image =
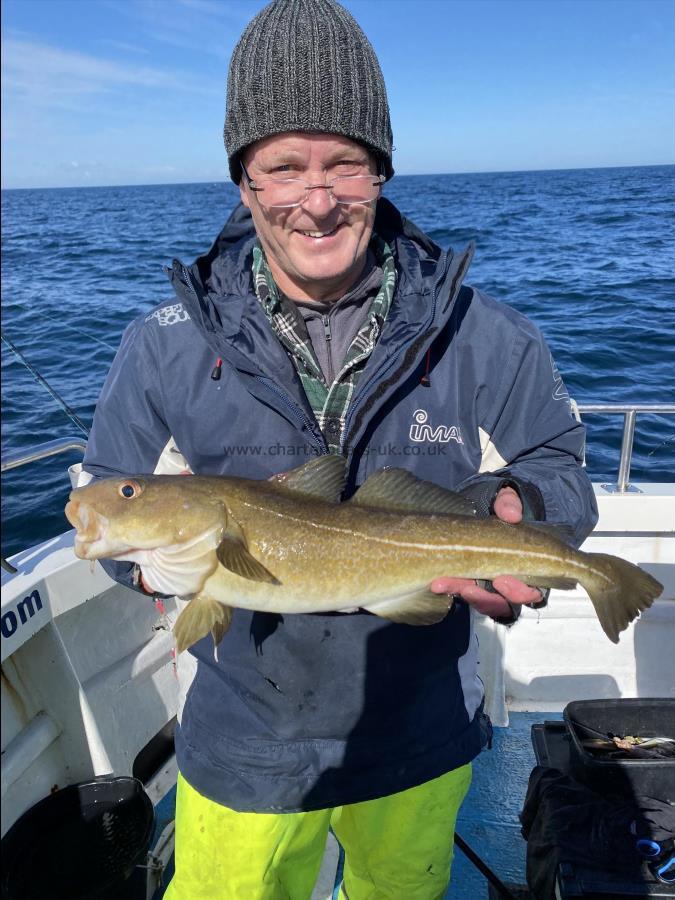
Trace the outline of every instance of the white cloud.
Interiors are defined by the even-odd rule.
[[[135,54],[148,55],[150,54],[149,49],[131,43],[109,39],[103,39],[99,42],[105,45],[124,52],[130,52]]]
[[[264,4],[264,0],[243,4],[208,0],[119,0],[103,0],[105,6],[118,16],[124,17],[131,26],[152,41],[197,53],[201,56],[210,56],[227,63],[231,50],[244,28],[253,16]]]
[[[134,86],[149,89],[211,93],[214,86],[206,86],[192,75],[145,66],[115,61],[38,42],[11,37],[3,42],[2,61],[4,92],[7,100],[18,100],[35,108],[61,106],[72,108],[88,95],[96,95]]]

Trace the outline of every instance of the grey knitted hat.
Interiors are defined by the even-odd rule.
[[[385,84],[377,58],[370,43],[352,16],[335,0],[274,0],[251,20],[233,51],[229,69],[224,137],[232,179],[238,184],[241,177],[239,159],[241,151],[256,140],[275,134],[292,131],[332,133],[345,136],[366,145],[381,160],[387,179],[392,176],[392,135]]]

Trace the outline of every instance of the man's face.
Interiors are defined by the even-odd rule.
[[[339,298],[353,286],[363,270],[368,246],[372,234],[376,203],[343,205],[336,202],[326,190],[312,190],[301,206],[289,208],[265,208],[265,192],[257,194],[249,189],[246,179],[242,177],[240,188],[242,202],[250,209],[255,227],[276,284],[282,292],[293,299],[331,300]],[[375,160],[365,148],[350,139],[335,135],[293,133],[272,136],[257,142],[244,150],[243,161],[251,180],[260,185],[271,178],[299,178],[307,185],[323,185],[339,175],[376,174]]]

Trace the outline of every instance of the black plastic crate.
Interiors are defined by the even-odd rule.
[[[605,870],[600,870],[581,865],[564,862],[558,866],[556,885],[556,897],[562,900],[575,900],[579,898],[586,900],[634,900],[639,897],[644,898],[675,898],[675,886],[662,883],[653,876],[645,863],[642,867],[641,878],[630,879],[621,874]]]
[[[570,738],[569,748],[571,775],[594,789],[636,796],[648,796],[675,803],[675,759],[655,759],[651,760],[623,758],[605,759],[592,753],[583,746],[582,741],[591,735],[583,726],[604,734],[675,737],[675,699],[655,698],[651,699],[629,699],[573,701],[564,708],[563,715]]]
[[[578,863],[564,862],[558,866],[556,877],[556,897],[560,900],[634,900],[638,897],[651,898],[675,898],[675,885],[668,885],[659,881],[650,870],[646,861],[632,877],[624,873],[595,868]],[[538,765],[557,769],[567,776],[574,777],[572,770],[572,737],[566,723],[562,721],[546,721],[532,726],[531,735],[536,761]],[[600,789],[597,785],[589,785]]]

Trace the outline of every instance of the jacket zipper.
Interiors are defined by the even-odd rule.
[[[178,264],[182,267],[181,268],[183,276],[188,288],[198,300],[200,299],[195,287],[193,283],[191,274],[185,265],[181,263]]]
[[[437,277],[432,294],[432,310],[428,322],[433,322],[436,313],[437,295],[438,287],[444,275],[447,262],[447,252],[443,250],[439,262],[442,267],[442,274]],[[366,389],[364,388],[358,392],[352,401],[346,418],[341,445],[341,449],[344,450],[344,443],[349,433],[352,419],[358,403]],[[378,373],[378,378],[382,379],[391,369],[400,355],[400,351],[389,360],[389,364],[382,371]]]
[[[328,363],[328,373],[329,377],[327,380],[329,389],[334,382],[334,370],[332,358],[331,344],[332,336],[330,319],[328,314],[323,314],[322,318],[324,330],[324,337],[326,344]]]
[[[303,410],[291,401],[284,392],[280,389],[272,382],[262,376],[255,375],[256,380],[263,384],[280,398],[286,407],[292,411],[307,427],[310,436],[314,444],[321,452],[324,456],[328,452],[325,442],[319,440],[314,432],[314,427],[315,423],[305,414]],[[180,263],[184,279],[189,289],[199,301],[199,296],[193,283],[191,274],[184,265]],[[330,327],[328,324],[328,335],[330,335]],[[326,326],[326,322],[324,322],[324,329]]]
[[[272,382],[262,376],[254,376],[258,381],[264,385],[281,399],[285,406],[293,412],[298,419],[306,425],[310,436],[315,446],[320,449],[322,455],[326,455],[328,451],[324,441],[320,441],[317,437],[314,431],[315,423],[304,412],[301,408],[291,401],[285,393]]]

